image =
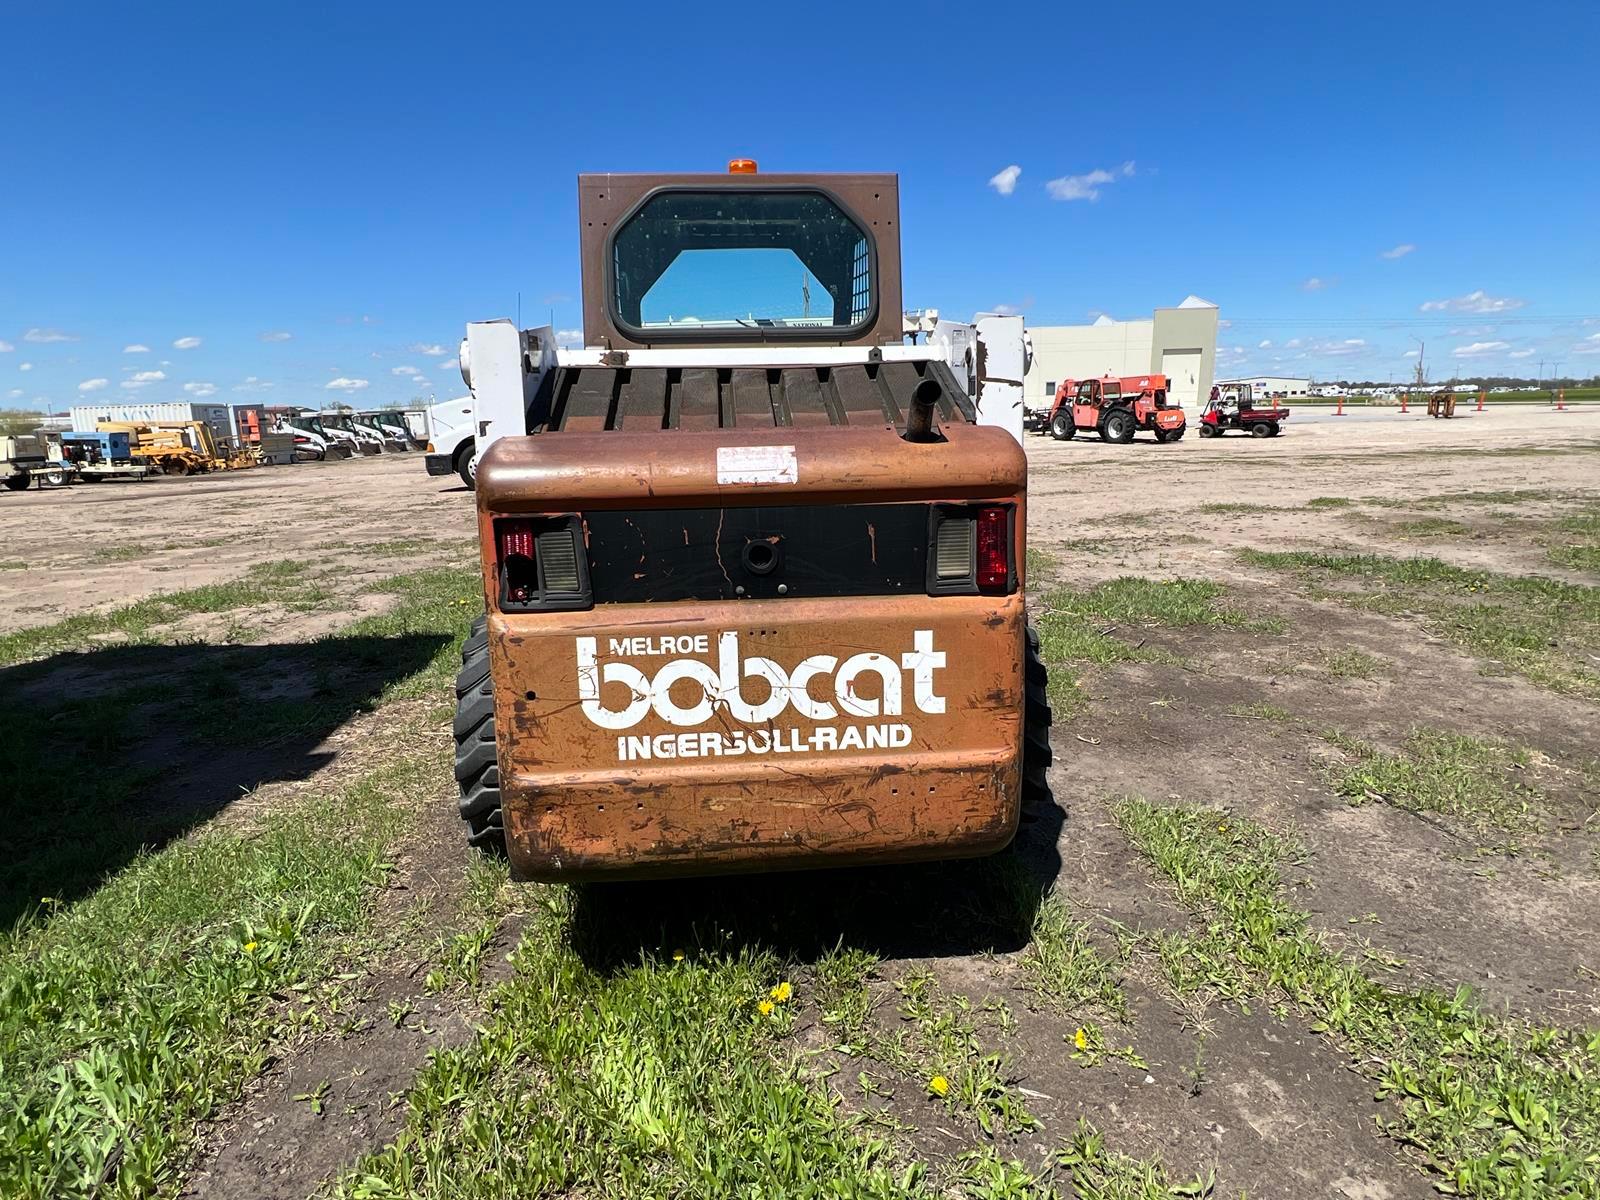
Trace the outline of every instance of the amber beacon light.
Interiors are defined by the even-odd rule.
[[[756,161],[748,158],[736,158],[729,161],[727,169],[729,174],[756,174],[758,169]]]

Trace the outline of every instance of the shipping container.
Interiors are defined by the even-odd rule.
[[[211,427],[213,438],[220,444],[232,444],[235,438],[229,406],[223,404],[183,402],[162,402],[158,403],[88,404],[75,405],[70,410],[73,428],[80,430],[95,430],[99,421],[141,423],[202,421]]]

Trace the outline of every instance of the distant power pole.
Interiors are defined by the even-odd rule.
[[[1412,338],[1417,341],[1419,347],[1418,360],[1415,371],[1414,386],[1419,390],[1423,388],[1426,380],[1424,359],[1425,355],[1425,344],[1422,339]]]

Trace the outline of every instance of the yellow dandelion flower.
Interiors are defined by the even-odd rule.
[[[758,1011],[764,1016],[770,1016],[774,1011],[775,1006],[771,1000],[762,999],[758,1004]]]
[[[242,948],[246,954],[252,954],[256,951],[258,944],[256,941],[252,940],[244,944]]]
[[[780,1003],[788,1001],[792,995],[792,987],[788,981],[781,981],[770,990],[769,995],[773,1000]]]
[[[679,950],[674,952],[672,955],[672,961],[677,962],[684,961],[685,955],[683,951]]]
[[[946,1096],[950,1089],[950,1084],[947,1078],[941,1074],[936,1074],[928,1081],[928,1090],[933,1094],[940,1097]]]
[[[1080,1027],[1076,1029],[1074,1036],[1074,1043],[1078,1050],[1083,1051],[1088,1049],[1088,1037],[1084,1028]]]

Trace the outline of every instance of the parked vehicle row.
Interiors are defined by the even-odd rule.
[[[173,403],[169,404],[78,406],[70,414],[75,428],[0,437],[0,483],[10,490],[117,479],[143,479],[154,474],[182,476],[253,467],[430,448],[426,410],[319,411],[311,408],[216,405]]]
[[[1139,432],[1151,432],[1158,443],[1181,441],[1189,422],[1182,407],[1170,399],[1168,378],[1160,373],[1149,375],[1061,381],[1049,409],[1030,412],[1027,427],[1060,440],[1070,440],[1081,434],[1096,433],[1102,441],[1125,445]],[[1290,415],[1289,408],[1270,404],[1258,407],[1250,383],[1214,386],[1197,422],[1199,437],[1212,438],[1233,430],[1259,437],[1277,436]]]

